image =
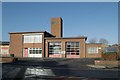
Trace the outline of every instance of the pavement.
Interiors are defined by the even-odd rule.
[[[107,66],[99,65],[87,65],[87,66],[100,69],[105,69],[106,67]]]
[[[2,66],[2,80],[18,80],[16,79],[23,80],[120,80],[120,70],[118,69],[111,69],[101,68],[101,66],[97,66],[97,68],[93,66],[94,64],[94,60],[90,59],[42,59],[36,60],[37,59],[33,60],[19,60],[15,62],[11,63],[3,63]]]

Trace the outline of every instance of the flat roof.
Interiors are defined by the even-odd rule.
[[[8,41],[0,41],[0,45],[9,45],[10,42]]]
[[[87,37],[64,37],[58,38],[54,37],[50,37],[48,38],[44,38],[47,39],[83,39],[87,40]]]
[[[100,43],[87,43],[85,44],[90,46],[93,45],[99,45],[108,46],[106,44]]]
[[[54,37],[52,34],[46,31],[28,31],[24,32],[11,32],[8,34],[25,34],[29,33],[27,34],[32,33],[44,33],[46,35],[46,34],[51,37]],[[45,37],[46,37],[47,36],[45,36]]]
[[[102,43],[85,43],[89,45],[92,44],[104,44]]]
[[[46,33],[44,32],[50,33],[46,31],[26,31],[24,32],[9,32],[9,34],[17,34],[30,33]]]

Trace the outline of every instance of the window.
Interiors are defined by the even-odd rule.
[[[29,54],[42,54],[42,49],[40,48],[29,48]]]
[[[24,35],[24,43],[42,43],[42,35],[40,34],[26,34],[28,35]]]
[[[2,49],[1,52],[1,54],[8,54],[10,52],[6,49]]]
[[[89,47],[88,49],[88,53],[93,54],[91,53],[95,54],[93,53],[98,53],[98,49],[100,48],[97,47]]]
[[[61,42],[50,42],[49,45],[49,54],[60,54],[61,52]]]
[[[7,47],[4,46],[0,46],[0,54],[9,54],[9,47],[5,46]],[[5,48],[5,49],[4,50],[4,48]]]
[[[66,45],[66,53],[69,55],[79,55],[80,51],[80,43],[78,42],[67,42]]]

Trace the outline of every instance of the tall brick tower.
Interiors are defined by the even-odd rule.
[[[61,38],[63,34],[62,25],[62,18],[60,17],[56,18],[51,18],[51,33],[55,36],[57,37],[55,38]]]

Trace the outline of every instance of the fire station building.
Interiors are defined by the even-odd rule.
[[[92,47],[88,45],[90,45],[91,44],[86,44],[87,37],[63,37],[63,31],[62,18],[58,17],[60,18],[51,18],[51,33],[50,33],[46,31],[28,32],[10,32],[10,43],[9,52],[10,54],[14,54],[14,57],[31,57],[46,58],[50,57],[51,58],[76,58],[97,57],[101,57],[101,51],[104,46],[103,44],[98,44],[94,45],[93,43]]]

